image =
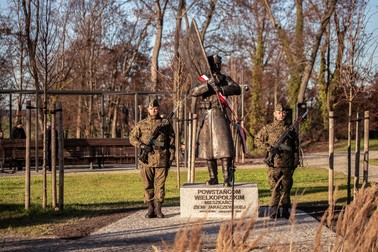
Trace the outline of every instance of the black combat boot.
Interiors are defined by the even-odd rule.
[[[224,181],[223,186],[227,187],[231,187],[231,180],[230,182],[231,174],[230,174],[232,167],[232,162],[231,158],[223,158],[222,161],[222,171],[224,179]]]
[[[145,218],[152,218],[156,217],[155,213],[154,212],[154,205],[153,201],[148,201],[147,204],[148,208],[147,215],[146,213]]]
[[[275,205],[272,207],[273,211],[269,216],[271,219],[281,218],[280,211],[280,207],[279,209],[278,205]]]
[[[164,218],[164,215],[161,210],[162,203],[160,202],[156,202],[155,211],[155,213],[156,217],[160,218]]]
[[[283,205],[283,209],[282,216],[283,217],[287,219],[288,219],[290,218],[289,205]]]
[[[210,178],[207,182],[206,180],[206,185],[213,185],[218,184],[218,176],[217,165],[216,160],[208,160],[207,165],[208,163],[208,169]]]

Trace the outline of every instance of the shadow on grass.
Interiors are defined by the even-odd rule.
[[[321,193],[328,192],[328,186],[317,186],[309,187],[301,186],[297,186],[294,188],[293,186],[292,193],[294,192],[294,194],[297,189],[300,194],[304,189],[306,194],[315,193]],[[343,190],[347,190],[347,185],[341,185],[337,187],[339,191]]]
[[[63,222],[70,219],[81,218],[88,218],[110,214],[125,213],[147,208],[146,207],[143,201],[126,201],[122,202],[108,202],[92,204],[65,204],[63,211],[57,211],[49,207],[43,209],[40,205],[34,204],[31,205],[30,209],[26,210],[23,204],[0,204],[0,229],[23,227]],[[320,211],[325,211],[328,207],[328,200],[320,200],[322,201],[304,202],[298,202],[298,209],[302,209],[307,212],[316,211],[320,209]],[[305,194],[315,194],[328,192],[328,186],[307,187],[301,186],[297,186],[291,190],[291,194],[293,197],[298,189],[298,194],[301,194],[305,189]],[[171,197],[165,199],[164,206],[180,206],[180,197]],[[269,200],[271,193],[269,189],[259,189],[259,199],[265,198]],[[346,198],[339,198],[337,203],[342,205],[346,202]],[[347,190],[347,185],[339,186],[339,190]]]
[[[66,204],[62,211],[52,209],[51,207],[43,208],[38,205],[32,204],[30,208],[26,210],[23,204],[0,204],[0,230],[10,228],[26,227],[63,222],[68,219],[83,218],[90,218],[104,215],[131,212],[146,208],[146,207],[143,201],[134,201],[130,202],[108,202],[92,204]],[[174,197],[172,198],[166,198],[165,201],[164,206],[179,206],[179,197]]]

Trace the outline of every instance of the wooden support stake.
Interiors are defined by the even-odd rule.
[[[360,113],[357,113],[356,127],[355,146],[355,165],[354,184],[354,198],[359,188],[359,182],[360,164],[360,137],[361,139],[360,132],[360,128],[361,120]]]
[[[191,159],[192,161],[192,148],[193,142],[192,144],[193,137],[192,139],[193,131],[193,122],[192,117],[193,119],[193,114],[189,112],[188,135],[187,143],[185,147],[187,149],[188,153],[188,164],[187,181],[189,184],[190,180],[190,173],[192,164]]]
[[[369,117],[369,111],[365,111],[364,114],[364,153],[363,172],[363,183],[367,186],[368,181],[368,177],[369,159],[369,127],[370,129],[369,122],[370,118]]]
[[[57,193],[56,186],[57,188],[56,173],[56,155],[57,151],[56,146],[57,148],[56,138],[57,140],[56,131],[56,113],[52,113],[51,122],[51,130],[50,145],[49,147],[51,151],[50,155],[50,159],[51,179],[51,186],[52,192],[51,190],[52,196],[52,208],[55,209],[57,205]],[[54,111],[56,106],[54,103]]]
[[[192,154],[191,160],[191,164],[190,183],[194,183],[195,179],[195,161],[196,143],[196,139],[197,133],[196,135],[197,129],[197,114],[193,114],[193,123],[192,121],[193,126],[192,137],[192,144],[191,149],[192,147],[191,156]]]
[[[63,153],[64,147],[64,136],[63,131],[62,110],[62,106],[61,102],[57,102],[56,107],[56,114],[58,126],[58,143],[59,169],[59,210],[63,210],[64,204],[64,151]]]
[[[334,202],[333,198],[334,178],[334,112],[330,110],[329,115],[329,187],[328,191],[329,195],[328,196],[329,201],[329,205],[333,210]]]
[[[31,177],[30,168],[31,140],[31,101],[29,100],[27,101],[26,102],[26,139],[25,166],[25,209],[29,209],[30,207],[30,185]]]

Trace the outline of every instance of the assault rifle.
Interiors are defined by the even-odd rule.
[[[270,167],[273,167],[274,165],[274,158],[277,153],[278,155],[279,150],[281,150],[281,146],[288,136],[290,132],[294,130],[297,125],[305,118],[308,112],[307,110],[306,112],[297,119],[284,133],[271,148],[268,153],[266,158],[262,161],[265,163]]]
[[[151,136],[145,144],[145,145],[150,147],[151,148],[146,148],[140,149],[140,151],[139,160],[146,164],[148,163],[148,154],[149,152],[153,152],[153,147],[152,147],[155,143],[155,141],[159,134],[161,129],[169,124],[169,119],[173,118],[174,112],[172,112],[166,117],[168,118],[163,119],[160,125],[157,126]]]

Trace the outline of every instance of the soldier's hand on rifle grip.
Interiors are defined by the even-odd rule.
[[[140,149],[141,149],[147,152],[151,152],[153,150],[152,146],[143,144],[140,145]]]
[[[168,169],[172,166],[172,162],[174,161],[170,160],[167,162],[166,170],[167,169]]]

